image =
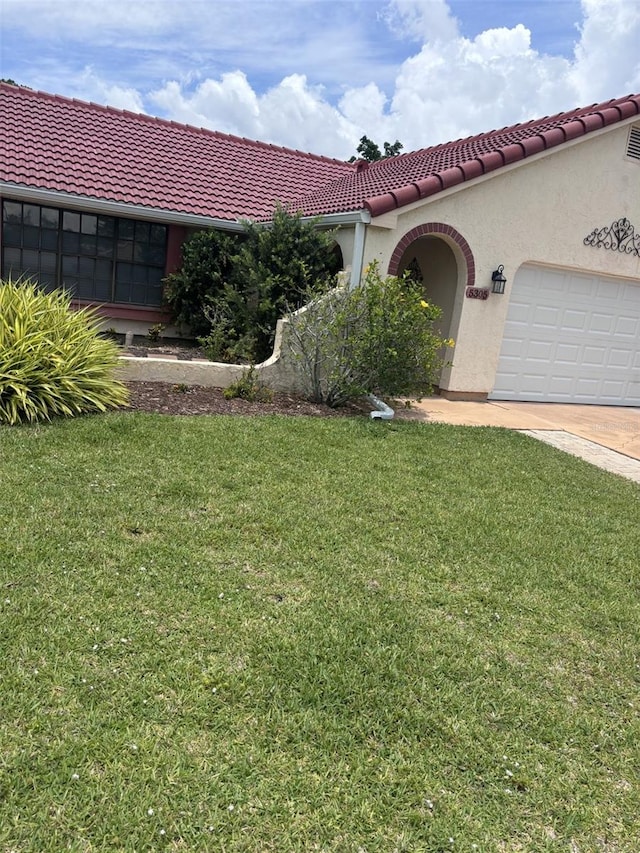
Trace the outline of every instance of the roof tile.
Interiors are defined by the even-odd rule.
[[[545,148],[549,148],[554,147],[565,142],[567,139],[566,133],[562,127],[552,127],[542,131],[541,136],[543,139],[545,144]],[[577,123],[575,127],[579,127]]]
[[[285,203],[314,187],[354,171],[348,163],[98,105],[72,100],[7,84],[0,84],[0,146],[15,155],[0,158],[0,180],[100,199],[223,219],[269,217],[277,202]]]
[[[416,184],[419,190],[421,199],[440,192],[443,188],[443,184],[439,176],[434,175],[418,181]]]
[[[479,158],[478,158],[482,165],[485,173],[489,172],[502,167],[504,164],[504,157],[500,151],[491,151],[481,154]]]
[[[269,218],[278,201],[309,216],[366,209],[375,216],[454,186],[640,113],[640,95],[629,96],[469,137],[372,163],[348,163],[208,130],[34,91],[8,84],[0,84],[0,179],[10,183],[218,219]]]
[[[395,198],[397,207],[405,206],[420,199],[420,191],[418,187],[415,183],[412,183],[393,191],[393,195]]]
[[[448,188],[464,181],[465,179],[464,173],[458,165],[450,167],[440,172],[438,176],[442,183],[443,188]]]
[[[525,149],[521,143],[517,142],[506,146],[500,150],[505,164],[512,163],[522,159],[525,155]]]
[[[522,140],[520,144],[522,145],[525,156],[531,156],[541,151],[545,150],[545,144],[543,139],[540,135],[536,135]]]
[[[483,166],[479,159],[476,158],[460,165],[459,167],[463,173],[465,180],[470,180],[484,174]]]

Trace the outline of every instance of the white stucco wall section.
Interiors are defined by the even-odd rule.
[[[382,271],[386,271],[395,248],[404,235],[424,223],[435,222],[452,226],[469,243],[475,262],[475,286],[491,288],[491,272],[501,263],[508,281],[504,296],[492,294],[484,301],[463,297],[467,271],[459,270],[451,333],[456,341],[452,368],[444,372],[440,386],[447,390],[486,394],[492,390],[512,283],[517,270],[523,263],[536,263],[638,280],[640,287],[640,258],[584,244],[584,238],[596,228],[604,228],[625,216],[640,233],[640,161],[625,156],[630,124],[638,124],[637,118],[584,137],[445,192],[397,212],[398,222],[396,231],[376,227],[376,219],[368,227],[365,262],[378,258]]]

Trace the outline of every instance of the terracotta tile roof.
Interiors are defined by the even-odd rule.
[[[617,122],[640,114],[640,95],[632,95],[375,162],[351,164],[275,146],[0,83],[0,180],[25,186],[227,220],[269,217],[277,200],[310,216],[367,209],[374,217]]]
[[[354,170],[353,164],[171,122],[0,83],[0,180],[27,186],[131,204],[229,220],[269,217],[277,201],[285,202]]]
[[[310,215],[365,208],[376,216],[427,197],[453,186],[627,118],[640,114],[640,94],[626,97],[489,132],[369,164],[363,163],[357,173],[341,177],[332,183],[316,189],[295,200],[292,206]]]

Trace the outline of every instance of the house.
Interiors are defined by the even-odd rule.
[[[372,163],[339,161],[0,83],[0,195],[2,203],[2,272],[34,274],[44,286],[64,284],[81,304],[95,304],[113,327],[139,330],[169,319],[162,305],[162,279],[179,264],[181,243],[194,228],[240,231],[242,218],[267,220],[277,201],[320,220],[320,225],[339,229],[336,238],[352,283],[359,281],[364,265],[377,258],[383,271],[394,275],[410,267],[424,280],[425,296],[443,307],[442,333],[457,342],[440,379],[440,392],[452,398],[522,400],[640,406],[640,95],[633,95]]]

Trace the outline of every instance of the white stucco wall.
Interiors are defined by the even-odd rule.
[[[508,281],[504,295],[491,294],[486,301],[464,298],[465,272],[459,273],[451,332],[456,341],[452,367],[443,373],[441,388],[483,394],[492,390],[513,279],[521,264],[533,262],[608,275],[640,280],[640,258],[584,244],[584,238],[596,228],[604,228],[625,216],[640,233],[640,162],[624,156],[631,122],[589,135],[470,183],[464,183],[433,198],[398,211],[395,229],[368,226],[364,261],[379,258],[382,271],[386,271],[394,249],[405,234],[428,221],[451,225],[466,239],[474,255],[477,287],[491,287],[491,272],[501,263]],[[384,225],[392,225],[390,215],[384,216]],[[460,264],[463,256],[453,248]]]
[[[344,268],[346,269],[350,269],[352,264],[354,244],[355,230],[354,226],[345,226],[335,231],[335,239],[342,252]]]

